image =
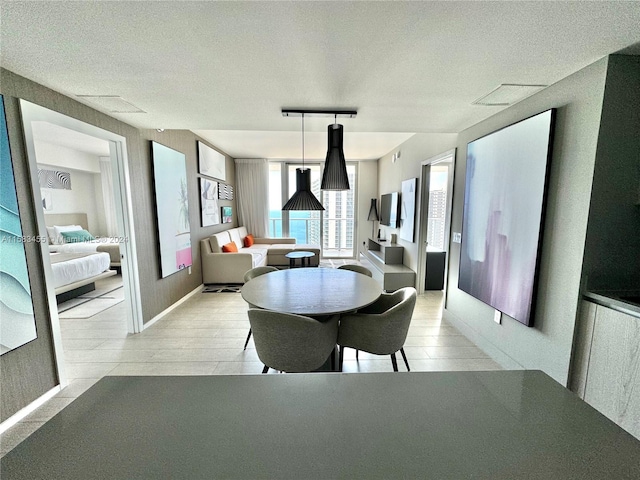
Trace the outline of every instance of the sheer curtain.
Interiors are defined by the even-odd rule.
[[[102,192],[105,212],[105,222],[108,236],[113,237],[118,235],[115,207],[113,180],[111,161],[110,157],[100,157],[100,168]]]
[[[245,226],[248,232],[257,237],[268,237],[268,206],[269,202],[268,193],[269,172],[267,159],[235,159],[236,191],[236,202],[238,209],[238,219],[240,226]]]

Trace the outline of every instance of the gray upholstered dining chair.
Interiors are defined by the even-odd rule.
[[[335,315],[322,322],[306,316],[277,312],[256,308],[248,311],[252,331],[257,354],[264,365],[263,373],[267,373],[270,368],[285,372],[310,372],[322,366],[330,355],[333,363],[333,352],[337,341],[339,315]]]
[[[338,338],[338,343],[340,347],[339,362],[339,368],[342,372],[344,348],[348,347],[379,355],[390,355],[394,371],[398,371],[395,353],[400,351],[408,371],[411,371],[403,348],[416,302],[417,294],[416,289],[412,287],[405,287],[389,294],[385,293],[374,303],[354,313],[343,314],[340,319]]]
[[[356,264],[345,264],[337,267],[339,269],[343,269],[352,271],[372,277],[372,272],[367,268],[363,266]]]
[[[275,267],[269,266],[259,266],[261,267],[256,267],[249,270],[244,274],[244,283],[246,283],[252,279],[261,275],[279,270]],[[252,335],[251,327],[245,342],[243,350],[246,350],[247,346]],[[247,302],[250,309],[251,308],[258,308],[253,304]]]

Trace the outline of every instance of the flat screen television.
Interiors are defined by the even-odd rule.
[[[466,177],[459,276],[458,287],[474,297],[528,326],[532,326],[534,309],[547,182],[552,141],[555,110],[551,109],[506,127],[469,143],[467,147]]]
[[[393,228],[397,228],[398,212],[398,192],[392,192],[392,193],[381,195],[380,212],[380,224]]]

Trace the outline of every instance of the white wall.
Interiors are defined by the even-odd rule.
[[[107,234],[100,227],[99,217],[104,215],[97,213],[103,211],[98,209],[97,198],[96,183],[100,184],[100,176],[92,173],[66,169],[70,174],[71,184],[71,190],[42,188],[42,192],[48,192],[51,198],[52,209],[44,212],[46,214],[75,213],[87,213],[89,232],[95,236],[103,236]],[[52,170],[59,170],[60,166],[42,164],[38,163],[38,168]]]
[[[64,170],[71,169],[96,173],[100,173],[99,162],[99,157],[85,152],[76,150],[66,147],[34,139],[34,143],[37,161],[44,164],[60,167],[59,170]]]
[[[367,220],[372,198],[379,198],[378,191],[378,161],[359,161],[358,166],[357,205],[357,221],[355,245],[356,260],[359,252],[363,250],[363,242],[367,242],[367,240],[371,235],[373,222],[377,226],[377,222]]]
[[[378,194],[378,203],[382,194],[401,191],[402,181],[412,178],[421,178],[421,162],[452,149],[456,146],[457,134],[416,134],[396,149],[381,158],[378,162],[378,183],[379,187]],[[397,243],[404,247],[404,256],[403,263],[416,272],[418,267],[418,236],[416,232],[414,243],[404,240],[399,237],[400,229],[382,226],[386,238],[390,239],[392,232],[397,235]],[[402,153],[394,164],[391,156],[399,151]],[[415,231],[419,232],[419,215],[416,216]],[[421,187],[418,180],[418,193]]]

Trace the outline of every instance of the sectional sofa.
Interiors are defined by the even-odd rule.
[[[284,255],[293,251],[309,251],[316,254],[310,260],[310,266],[319,266],[320,249],[319,245],[301,244],[296,244],[294,238],[254,238],[254,244],[245,248],[245,239],[248,233],[245,227],[237,227],[210,236],[200,241],[203,278],[203,284],[214,284],[243,283],[244,273],[254,267],[268,265],[279,267],[289,266],[289,259]],[[223,246],[233,242],[237,248],[238,252],[223,252]]]

